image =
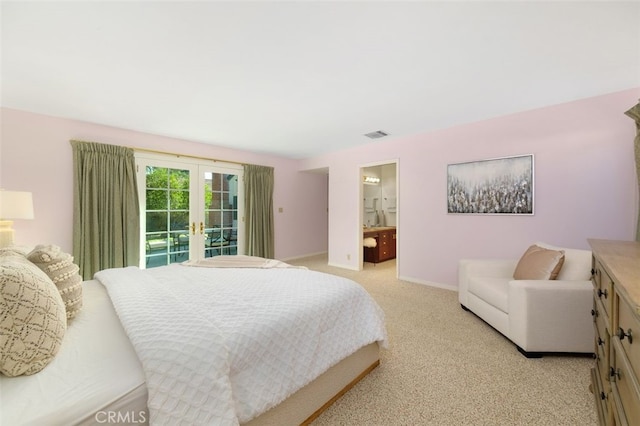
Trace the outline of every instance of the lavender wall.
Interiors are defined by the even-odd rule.
[[[539,241],[579,248],[588,248],[587,238],[634,239],[638,206],[638,192],[633,155],[634,122],[623,113],[639,100],[640,88],[629,90],[470,124],[427,134],[384,141],[303,161],[302,168],[329,168],[329,263],[351,269],[360,268],[360,168],[365,164],[398,159],[398,274],[402,279],[456,288],[457,266],[459,258],[476,257],[481,258],[518,257],[532,242]],[[535,154],[535,216],[447,215],[446,210],[446,164],[516,155]]]
[[[586,238],[633,239],[638,208],[638,193],[633,160],[634,123],[622,113],[638,102],[639,88],[410,137],[385,140],[315,158],[299,161],[178,140],[70,120],[55,118],[2,108],[2,139],[0,147],[0,185],[6,189],[34,191],[35,221],[15,221],[19,243],[30,244],[54,242],[71,251],[72,231],[72,160],[69,139],[79,139],[274,166],[276,171],[274,202],[276,221],[276,257],[286,259],[329,250],[329,263],[351,269],[359,269],[361,254],[361,198],[360,167],[397,160],[398,172],[398,274],[402,279],[456,288],[458,259],[466,257],[517,257],[534,241],[588,249]],[[446,214],[446,164],[531,153],[535,155],[535,216],[483,216]],[[329,177],[322,173],[302,173],[298,171],[328,170]]]
[[[2,127],[0,149],[0,185],[3,189],[32,191],[34,199],[35,221],[14,221],[17,243],[28,245],[43,243],[55,243],[67,251],[72,250],[72,214],[73,194],[72,153],[69,140],[76,139],[165,151],[225,160],[273,166],[275,170],[274,206],[275,210],[275,253],[277,258],[283,259],[327,251],[327,175],[298,172],[298,161],[151,135],[105,126],[51,117],[3,108],[1,112]]]

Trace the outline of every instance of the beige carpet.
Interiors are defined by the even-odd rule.
[[[316,256],[288,262],[350,278],[364,286],[385,311],[390,348],[381,352],[381,365],[320,416],[313,425],[593,425],[597,424],[594,399],[589,390],[589,370],[593,363],[590,358],[567,356],[546,356],[540,359],[528,359],[519,353],[513,344],[472,314],[461,309],[455,292],[397,280],[395,276],[395,260],[374,265],[367,263],[363,271],[357,272],[327,266],[327,256]]]

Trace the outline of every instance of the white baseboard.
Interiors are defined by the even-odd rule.
[[[360,269],[351,265],[338,264],[336,263],[330,262],[329,261],[328,266],[336,267],[349,270],[358,271]]]
[[[413,277],[399,276],[398,279],[404,281],[406,281],[419,284],[442,289],[454,291],[458,292],[458,286],[453,285],[443,284],[423,280],[414,278]]]
[[[323,252],[319,252],[290,257],[279,259],[278,260],[285,262],[310,257],[322,255],[325,255],[329,252],[325,251]]]

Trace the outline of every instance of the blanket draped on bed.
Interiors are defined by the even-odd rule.
[[[352,281],[340,277],[307,270],[283,268],[265,269],[169,266],[144,270],[133,267],[105,270],[95,276],[107,289],[115,308],[143,366],[149,394],[150,424],[198,424],[235,425],[246,422],[275,406],[341,360],[365,345],[377,341],[387,344],[382,311],[364,289]]]

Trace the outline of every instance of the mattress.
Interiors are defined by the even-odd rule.
[[[386,338],[382,311],[368,293],[356,283],[343,277],[297,268],[229,268],[170,265],[146,270],[133,267],[108,269],[97,273],[95,277],[105,286],[121,322],[139,358],[146,377],[150,422],[161,424],[241,424],[251,420],[287,399],[290,395],[308,384],[329,368],[364,346],[377,341],[384,343]]]
[[[70,323],[59,353],[50,364],[37,374],[29,376],[7,377],[0,375],[0,426],[27,425],[59,425],[107,423],[101,419],[118,412],[131,417],[132,423],[142,423],[146,414],[147,393],[143,371],[137,356],[119,321],[104,287],[98,281],[86,281],[83,288],[83,308]]]

